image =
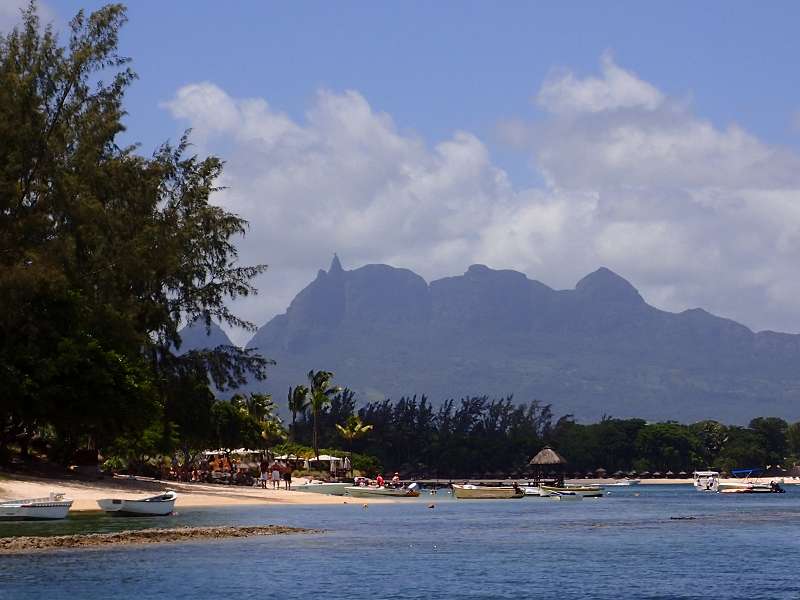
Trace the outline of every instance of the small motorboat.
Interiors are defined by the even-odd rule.
[[[74,500],[67,499],[63,493],[55,493],[51,492],[47,498],[40,498],[9,500],[0,502],[0,520],[54,520],[66,518]]]
[[[452,484],[453,492],[456,498],[461,499],[504,499],[521,498],[525,496],[524,490],[518,486],[481,486],[469,484]]]
[[[350,496],[363,498],[368,497],[418,497],[420,494],[417,483],[413,483],[406,487],[376,486],[346,486],[345,491],[346,495]]]
[[[101,509],[106,512],[111,514],[123,516],[165,516],[171,514],[174,509],[174,505],[177,498],[177,493],[173,491],[167,491],[161,494],[147,498],[141,499],[101,499],[97,501]]]
[[[312,480],[304,484],[294,485],[292,486],[292,490],[303,492],[319,493],[340,496],[345,495],[346,488],[351,486],[351,484],[346,482],[341,483],[333,482],[325,482],[316,480]]]
[[[720,483],[718,491],[722,493],[784,493],[785,491],[778,482],[773,481],[769,483],[753,482],[728,482]]]
[[[549,492],[543,495],[547,498],[552,500],[563,501],[572,501],[581,500],[585,497],[580,494],[575,492],[565,492],[562,491],[558,492]]]
[[[540,494],[543,496],[548,496],[553,493],[576,494],[582,497],[603,497],[603,487],[598,485],[568,485],[563,487],[540,485]]]

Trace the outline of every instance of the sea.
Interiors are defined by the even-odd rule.
[[[77,514],[60,523],[8,523],[0,525],[0,535],[44,535],[154,527],[281,524],[322,529],[321,533],[141,546],[66,550],[0,557],[0,598],[12,600],[205,599],[444,599],[541,598],[620,599],[631,598],[800,599],[800,487],[789,486],[786,494],[743,495],[696,492],[691,486],[644,485],[609,489],[603,498],[561,502],[543,499],[495,500],[457,500],[443,491],[386,505],[344,498],[342,505],[291,506],[273,505],[182,510],[174,516],[147,519],[111,517],[100,514]]]

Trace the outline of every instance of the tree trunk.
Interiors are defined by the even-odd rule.
[[[314,416],[313,423],[313,446],[315,454],[316,459],[319,460],[318,435],[318,412],[316,408],[314,408],[313,415]]]

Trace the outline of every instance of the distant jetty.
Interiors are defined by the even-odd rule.
[[[141,530],[130,530],[108,533],[98,533],[50,536],[24,536],[0,538],[0,554],[13,554],[47,550],[85,548],[115,545],[157,544],[199,540],[233,538],[305,533],[320,533],[320,530],[274,525],[265,526],[161,528]]]

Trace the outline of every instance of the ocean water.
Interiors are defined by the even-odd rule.
[[[342,506],[275,506],[187,510],[166,519],[124,519],[85,514],[57,524],[13,523],[0,526],[0,535],[110,530],[147,526],[284,524],[324,529],[325,533],[162,545],[62,551],[0,557],[0,599],[189,599],[258,598],[409,599],[570,598],[593,599],[648,598],[800,599],[800,490],[791,486],[785,495],[724,495],[695,492],[690,486],[641,486],[614,489],[604,498],[569,502],[529,499],[498,501],[460,501],[441,494],[394,504],[369,504],[352,499]]]

